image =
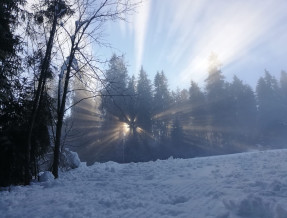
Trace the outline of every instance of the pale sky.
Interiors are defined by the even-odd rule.
[[[163,70],[168,77],[170,89],[183,88],[188,88],[191,80],[198,82],[202,87],[207,76],[207,63],[209,55],[213,52],[217,54],[222,64],[222,72],[229,81],[235,73],[240,79],[254,87],[259,77],[264,74],[264,68],[272,74],[279,77],[281,70],[287,70],[287,0],[168,0],[144,0],[143,4],[138,8],[138,12],[131,16],[128,23],[120,22],[108,24],[106,32],[107,36],[106,41],[110,42],[115,49],[106,49],[102,52],[108,59],[113,52],[124,55],[128,65],[129,75],[137,75],[142,64],[152,81],[156,72]]]

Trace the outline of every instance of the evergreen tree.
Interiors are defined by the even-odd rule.
[[[170,119],[171,118],[169,113],[163,113],[170,107],[171,101],[171,97],[168,88],[168,82],[166,77],[163,71],[161,73],[157,72],[154,79],[154,86],[153,107],[153,112],[155,116],[155,118],[153,122],[153,133],[155,137],[161,141],[163,141],[167,139],[168,135],[168,126]]]
[[[287,73],[285,71],[281,71],[280,82],[280,87],[282,99],[283,103],[286,109],[287,105]]]
[[[236,76],[234,76],[233,81],[230,85],[229,90],[230,102],[232,106],[232,119],[230,125],[233,132],[238,136],[244,136],[247,140],[246,136],[250,137],[256,135],[255,131],[257,111],[255,94],[250,86],[245,84]]]
[[[287,108],[287,75],[286,71],[281,71],[280,82],[280,86],[281,104],[281,126],[282,126],[281,130],[281,134],[283,141],[283,143],[286,142],[287,138],[287,112],[286,114]]]
[[[17,22],[18,18],[17,15],[19,11],[19,5],[23,1],[13,0],[2,0],[0,3],[0,65],[0,114],[2,109],[8,105],[11,98],[13,98],[13,90],[16,88],[17,84],[20,84],[19,76],[21,67],[21,60],[17,53],[21,49],[20,40],[19,36],[12,30],[17,26]]]
[[[227,98],[228,100],[226,89],[227,91],[227,85],[224,80],[224,77],[220,69],[220,64],[216,55],[212,53],[209,59],[208,78],[205,80],[206,84],[207,105],[208,113],[208,121],[214,131],[221,131],[223,127],[226,123],[228,118],[227,111],[229,111]]]
[[[191,81],[191,85],[189,91],[189,101],[191,105],[191,116],[193,117],[193,121],[195,124],[196,125],[205,125],[206,107],[205,95],[204,94],[199,87],[198,84],[193,81]]]
[[[181,91],[179,87],[177,87],[176,91],[171,91],[171,104],[176,104],[180,102],[181,102]]]
[[[189,95],[189,91],[187,89],[183,89],[182,91],[181,89],[180,96],[180,100],[181,102],[185,102],[188,101],[188,100],[190,96]]]
[[[153,105],[153,109],[154,113],[158,113],[162,112],[167,109],[170,105],[171,99],[170,94],[168,88],[168,82],[166,77],[163,71],[161,73],[157,72],[154,79],[154,90]]]
[[[14,85],[13,95],[9,98],[8,96],[9,104],[4,105],[1,109],[0,118],[1,127],[0,134],[0,156],[1,161],[0,168],[0,186],[4,186],[12,184],[25,184],[25,169],[24,167],[26,162],[25,151],[27,144],[27,134],[28,118],[31,114],[32,98],[32,88],[25,78],[24,80]],[[51,112],[51,108],[52,100],[49,95],[45,93],[42,106],[39,111],[37,118],[36,128],[32,138],[32,144],[30,165],[31,169],[31,176],[38,176],[38,161],[48,150],[50,146],[50,139],[48,126],[50,126],[52,121]]]
[[[8,56],[15,55],[16,51],[16,47],[19,43],[20,39],[18,35],[17,36],[13,30],[14,29],[15,29],[18,19],[18,14],[20,10],[19,7],[24,2],[21,0],[1,0],[0,5],[0,41],[2,42],[0,45],[0,61],[1,63],[5,62]]]
[[[181,125],[181,123],[178,117],[176,117],[173,122],[171,133],[171,138],[173,143],[176,144],[181,144],[183,141],[184,136],[183,129]]]
[[[286,143],[287,137],[287,112],[286,114],[287,108],[287,75],[286,71],[281,71],[280,82],[280,93],[281,99],[280,97],[281,111],[280,115],[281,119],[280,125],[281,124],[281,131],[282,144]]]
[[[109,62],[109,68],[106,72],[106,84],[104,89],[102,92],[102,108],[107,115],[112,115],[116,117],[121,121],[127,122],[126,112],[127,107],[126,101],[128,98],[128,93],[127,89],[128,81],[128,75],[126,66],[124,60],[123,56],[117,56],[114,54]]]
[[[256,89],[258,104],[258,123],[260,132],[263,139],[266,144],[267,142],[275,139],[280,131],[282,120],[281,114],[282,106],[280,98],[280,93],[279,89],[278,82],[268,71],[265,71],[265,75],[259,79],[257,85]]]
[[[179,116],[178,116],[176,117],[175,117],[172,123],[171,132],[171,139],[172,151],[171,155],[182,158],[184,157],[188,157],[188,151],[190,150],[186,143],[185,142],[185,136],[181,120]]]
[[[127,109],[128,119],[130,127],[131,133],[135,133],[136,131],[136,125],[137,113],[136,109],[137,101],[137,94],[135,77],[133,76],[132,76],[128,83],[127,94],[128,92],[127,105]]]
[[[137,120],[137,124],[143,129],[147,131],[151,131],[151,126],[152,106],[152,87],[151,82],[148,78],[147,74],[144,70],[142,66],[138,77],[137,92]]]
[[[50,107],[51,99],[45,89],[43,96],[43,105],[39,108],[37,124],[35,125],[36,129],[31,139],[33,146],[30,154],[32,158],[28,160],[24,153],[27,146],[27,126],[29,126],[28,119],[31,115],[33,91],[33,85],[29,79],[23,76],[24,57],[20,53],[23,47],[22,39],[16,34],[17,27],[22,21],[20,17],[24,17],[25,11],[20,9],[20,5],[24,4],[24,1],[14,0],[4,0],[0,2],[0,91],[0,151],[1,155],[0,176],[0,186],[14,184],[22,184],[26,183],[25,178],[29,177],[28,180],[30,180],[31,175],[37,176],[38,158],[45,153],[50,144],[48,125],[50,125],[51,119]],[[31,172],[25,176],[25,167],[28,162]]]
[[[190,142],[191,140],[202,141],[199,143],[204,143],[204,139],[207,132],[207,114],[206,97],[205,95],[198,85],[198,84],[193,81],[191,81],[191,85],[189,89],[189,96],[188,105],[189,111],[186,115],[185,119],[187,122],[186,126],[187,124],[189,131]]]
[[[142,67],[139,74],[138,79],[137,85],[136,86],[134,77],[131,78],[128,85],[128,90],[129,96],[127,104],[128,121],[127,122],[129,130],[128,135],[125,142],[126,150],[126,161],[144,161],[151,160],[151,155],[152,151],[149,149],[149,145],[150,139],[149,134],[151,127],[151,106],[152,96],[151,87],[151,83],[146,73]]]

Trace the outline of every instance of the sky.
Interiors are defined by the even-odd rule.
[[[228,81],[232,80],[234,74],[254,88],[259,77],[263,75],[265,69],[278,78],[282,69],[287,71],[287,0],[250,0],[246,1],[238,0],[218,0],[214,1],[202,0],[143,0],[142,4],[137,8],[137,12],[127,18],[128,22],[119,21],[108,24],[106,31],[107,41],[112,45],[114,49],[104,49],[103,54],[108,58],[114,53],[120,55],[124,53],[130,75],[138,75],[141,65],[149,75],[152,81],[157,71],[164,71],[169,81],[169,88],[173,90],[177,88],[188,88],[192,79],[202,87],[207,76],[207,70],[208,58],[212,52],[218,55],[221,65],[222,72]]]

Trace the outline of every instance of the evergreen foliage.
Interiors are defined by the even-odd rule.
[[[224,80],[224,77],[220,69],[220,64],[218,59],[216,55],[212,53],[209,58],[208,76],[206,80],[205,79],[206,85],[207,106],[208,116],[208,120],[209,124],[211,127],[215,127],[216,125],[216,129],[213,128],[212,131],[220,131],[223,127],[224,129],[224,124],[228,121],[224,120],[229,118],[226,116],[226,112],[229,110],[228,106],[227,89],[227,85]]]
[[[272,76],[268,71],[265,71],[265,75],[259,79],[256,89],[257,96],[258,102],[258,128],[261,137],[263,141],[270,143],[275,140],[281,140],[282,136],[286,130],[284,123],[284,117],[286,117],[286,104],[285,104],[281,94],[279,85],[277,79]]]
[[[151,129],[152,121],[152,86],[151,82],[148,78],[148,76],[144,69],[142,67],[138,76],[137,91],[137,122],[140,127],[148,131],[152,130]]]
[[[125,110],[126,112],[126,101],[128,98],[128,89],[127,85],[128,81],[128,76],[126,67],[124,62],[124,58],[121,56],[117,56],[114,54],[109,62],[109,67],[106,73],[106,84],[104,89],[102,92],[103,97],[102,98],[102,104],[101,108],[105,110],[109,114],[118,117],[121,121],[125,121],[126,117]]]

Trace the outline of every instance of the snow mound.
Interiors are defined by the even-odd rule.
[[[73,169],[78,168],[81,164],[81,162],[77,153],[69,150],[70,149],[63,149],[65,150],[61,153],[60,166],[61,167],[67,169]]]
[[[42,182],[49,182],[53,181],[55,177],[54,176],[50,171],[47,171],[39,173],[39,181]]]

